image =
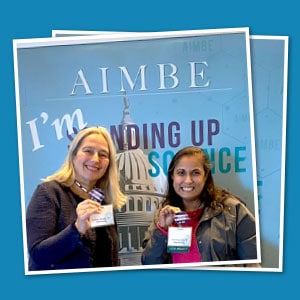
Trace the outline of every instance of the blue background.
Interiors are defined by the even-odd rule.
[[[12,299],[19,297],[38,299],[66,298],[70,299],[93,298],[101,298],[109,292],[113,298],[134,299],[155,297],[162,299],[166,297],[175,299],[199,296],[204,297],[228,299],[232,297],[260,297],[266,292],[274,299],[278,299],[298,291],[297,281],[299,264],[299,237],[295,214],[299,211],[299,201],[297,195],[297,186],[299,161],[296,154],[299,136],[296,127],[296,120],[299,108],[299,89],[296,89],[296,73],[300,66],[299,59],[300,47],[299,43],[300,33],[297,11],[291,1],[280,2],[270,1],[269,5],[265,2],[254,0],[247,4],[240,1],[184,1],[178,3],[174,1],[154,1],[149,2],[133,1],[129,2],[121,1],[112,2],[88,1],[65,4],[61,1],[54,0],[50,3],[37,1],[15,2],[7,2],[6,7],[1,9],[0,28],[1,45],[0,98],[0,125],[2,130],[1,157],[2,161],[1,190],[1,248],[0,252],[1,264],[1,294]],[[24,276],[23,251],[18,158],[14,81],[12,39],[50,37],[52,29],[67,30],[140,31],[159,31],[228,28],[249,26],[251,35],[289,35],[289,60],[288,83],[286,172],[283,265],[283,273],[261,272],[208,271],[178,270],[131,270],[111,272],[81,273],[28,276]]]

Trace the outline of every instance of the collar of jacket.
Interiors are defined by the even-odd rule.
[[[202,215],[200,221],[201,222],[208,220],[220,214],[223,210],[223,205],[221,203],[217,203],[217,207],[216,208],[206,207],[205,207]]]

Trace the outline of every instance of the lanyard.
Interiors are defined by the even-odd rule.
[[[76,180],[74,182],[80,189],[86,193],[88,193],[91,199],[96,201],[100,203],[102,203],[104,199],[104,195],[103,191],[99,188],[93,188],[90,192]]]

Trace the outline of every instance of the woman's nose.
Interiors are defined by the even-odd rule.
[[[100,156],[98,152],[94,152],[94,154],[92,156],[92,160],[99,161],[100,161]]]
[[[192,176],[188,174],[187,174],[184,181],[189,183],[190,182],[194,181],[192,180]]]

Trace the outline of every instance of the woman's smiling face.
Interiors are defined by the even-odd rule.
[[[184,203],[188,201],[200,201],[200,195],[204,187],[206,179],[206,174],[200,159],[198,155],[186,155],[181,157],[178,162],[174,169],[173,174],[173,186],[176,193],[183,199]]]
[[[105,139],[102,135],[96,134],[92,134],[86,137],[85,137],[80,146],[76,155],[73,160],[75,172],[75,176],[78,181],[87,186],[93,186],[98,180],[104,176],[106,172],[109,165],[109,148],[107,143]]]

